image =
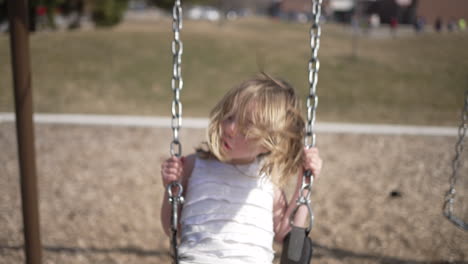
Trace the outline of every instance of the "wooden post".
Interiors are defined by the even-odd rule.
[[[14,90],[16,121],[20,174],[22,205],[26,262],[28,264],[40,264],[42,260],[42,253],[40,237],[39,212],[38,207],[38,196],[35,157],[33,114],[29,47],[28,0],[8,0],[8,11],[9,17],[12,66],[14,86]]]

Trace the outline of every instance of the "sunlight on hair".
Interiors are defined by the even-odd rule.
[[[210,122],[207,133],[207,150],[198,149],[199,156],[203,158],[214,158],[224,161],[228,160],[222,148],[221,139],[223,134],[221,123],[229,117],[235,116],[239,129],[238,133],[242,133],[247,137],[268,150],[266,154],[261,155],[262,161],[262,166],[261,170],[269,175],[274,183],[280,186],[285,184],[289,176],[296,175],[301,167],[303,156],[303,150],[304,120],[301,114],[299,103],[294,88],[285,81],[276,79],[263,73],[252,79],[245,81],[229,90],[226,94],[216,105],[212,110],[210,116]]]

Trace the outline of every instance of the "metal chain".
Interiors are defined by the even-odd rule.
[[[173,258],[174,262],[172,263],[178,264],[178,248],[177,244],[178,228],[178,215],[179,205],[183,204],[184,200],[182,195],[183,191],[183,188],[181,184],[177,182],[173,182],[167,186],[167,190],[169,198],[169,202],[172,206],[171,207],[171,235],[172,233],[171,242],[171,246]]]
[[[443,210],[444,215],[454,224],[458,227],[468,231],[468,223],[464,222],[460,219],[455,216],[453,212],[454,205],[456,192],[455,188],[458,177],[459,169],[461,165],[460,161],[463,150],[463,143],[466,132],[468,128],[468,90],[465,90],[464,105],[461,115],[461,121],[460,125],[458,129],[458,140],[455,146],[456,153],[454,158],[452,162],[452,174],[450,178],[450,189],[446,192],[444,205]]]
[[[318,101],[318,97],[316,93],[316,89],[318,80],[318,73],[320,65],[320,62],[318,58],[318,53],[320,46],[321,28],[320,23],[322,0],[312,0],[312,25],[310,29],[310,37],[311,57],[308,63],[308,71],[309,93],[306,100],[307,110],[307,119],[305,131],[304,144],[307,148],[315,147],[316,143],[316,138],[314,126],[315,126],[316,112]],[[307,229],[308,234],[312,228],[314,217],[310,202],[310,196],[314,178],[310,170],[304,172],[302,179],[302,184],[299,196],[297,200],[297,205],[290,217],[290,224],[293,225],[293,220],[299,207],[306,206],[310,215],[309,221],[309,225]]]
[[[318,80],[318,73],[320,65],[320,62],[318,58],[318,53],[320,46],[321,28],[320,24],[321,8],[322,0],[312,0],[312,9],[313,21],[312,25],[310,29],[310,45],[312,53],[308,65],[309,94],[306,101],[307,109],[307,117],[306,132],[304,140],[304,143],[307,148],[315,147],[316,142],[316,138],[314,130],[315,121],[316,117],[316,111],[318,103],[318,98],[316,92],[316,88]]]
[[[182,146],[179,139],[179,131],[182,125],[182,104],[180,100],[180,93],[183,87],[183,83],[181,67],[183,48],[183,44],[180,38],[180,31],[182,28],[182,13],[181,0],[175,0],[173,8],[173,21],[172,26],[174,34],[174,38],[172,42],[173,66],[173,71],[172,75],[171,86],[173,93],[173,97],[171,111],[172,115],[171,126],[173,133],[173,139],[170,145],[170,152],[172,156],[179,157],[182,155]],[[182,195],[183,191],[182,185],[178,182],[173,182],[167,186],[168,195],[171,206],[171,233],[172,231],[171,244],[174,264],[179,264],[178,255],[177,239],[178,233],[178,214],[179,206],[183,203],[184,199]]]
[[[171,126],[173,133],[173,139],[171,143],[170,150],[172,156],[180,157],[182,152],[182,148],[181,144],[179,140],[179,130],[182,124],[182,104],[180,100],[180,93],[183,87],[183,81],[182,76],[181,67],[183,48],[183,44],[180,38],[180,31],[182,28],[182,9],[180,0],[175,0],[173,11],[173,23],[172,25],[174,34],[174,38],[172,42],[173,66],[173,70],[171,84],[172,90],[173,92],[172,109],[171,108],[172,118]]]

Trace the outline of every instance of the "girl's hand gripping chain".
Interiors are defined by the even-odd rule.
[[[173,156],[162,163],[161,168],[161,173],[162,179],[164,186],[167,190],[168,195],[168,199],[172,207],[171,221],[170,223],[172,232],[175,233],[177,232],[178,225],[179,205],[183,204],[184,200],[182,195],[183,189],[181,182],[184,171],[183,167],[184,157],[180,158]]]
[[[162,163],[161,168],[161,173],[164,186],[167,188],[167,186],[173,182],[180,182],[182,178],[183,172],[183,167],[184,157],[180,158],[173,156]]]
[[[293,213],[291,217],[294,218],[297,210],[302,206],[300,205],[305,205],[309,211],[310,217],[310,221],[309,226],[306,231],[309,232],[312,227],[313,221],[313,214],[310,205],[310,194],[313,182],[318,177],[321,172],[323,162],[319,155],[319,150],[315,147],[307,148],[306,146],[304,149],[304,153],[303,170],[298,179],[298,187],[300,186],[298,198],[296,202],[298,206]],[[294,223],[293,219],[291,219],[291,223]]]
[[[304,148],[303,173],[299,174],[298,183],[298,189],[296,207],[290,216],[291,229],[289,235],[287,235],[284,242],[283,251],[280,264],[306,264],[310,263],[313,251],[311,239],[308,236],[313,224],[313,214],[310,205],[310,198],[311,186],[315,177],[318,177],[321,171],[323,162],[319,155],[318,148]],[[307,216],[307,210],[310,218],[309,226],[306,228],[302,226]],[[296,220],[298,220],[299,226],[295,225]]]
[[[303,166],[304,171],[310,170],[312,174],[315,178],[317,178],[321,172],[323,162],[319,155],[319,151],[318,148],[312,147],[314,148],[308,148],[310,149],[304,148],[305,157],[304,155],[304,159]]]
[[[323,162],[319,155],[318,149],[314,147],[310,148],[304,147],[304,156],[302,172],[298,174],[297,191],[297,198],[296,202],[297,206],[293,212],[290,216],[290,221],[293,226],[295,222],[300,224],[301,226],[305,219],[305,208],[300,208],[304,205],[308,209],[310,216],[310,221],[309,226],[307,229],[309,233],[313,222],[313,218],[312,211],[310,207],[310,194],[312,185],[314,180],[320,175],[322,167]],[[295,214],[299,211],[303,211],[297,215]]]

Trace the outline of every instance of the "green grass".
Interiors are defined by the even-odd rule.
[[[463,101],[463,93],[468,86],[468,34],[436,34],[414,35],[381,39],[361,37],[358,42],[357,56],[352,56],[352,38],[347,30],[338,25],[325,25],[319,54],[321,62],[318,87],[319,100],[318,121],[325,121],[414,124],[423,125],[457,125]],[[170,20],[161,20],[153,24],[137,25],[124,25],[114,30],[102,30],[74,32],[37,33],[30,36],[31,55],[35,108],[36,112],[156,115],[170,116],[172,56],[170,50],[172,35]],[[310,52],[308,45],[308,25],[293,24],[257,19],[251,19],[227,23],[222,26],[205,22],[185,21],[182,36],[184,45],[183,66],[184,89],[182,95],[185,116],[207,116],[210,109],[229,88],[259,71],[259,67],[290,82],[297,88],[304,99],[307,92],[307,76],[306,67]],[[0,112],[13,111],[12,85],[8,36],[3,34],[0,38],[0,60],[3,65],[0,69]]]

